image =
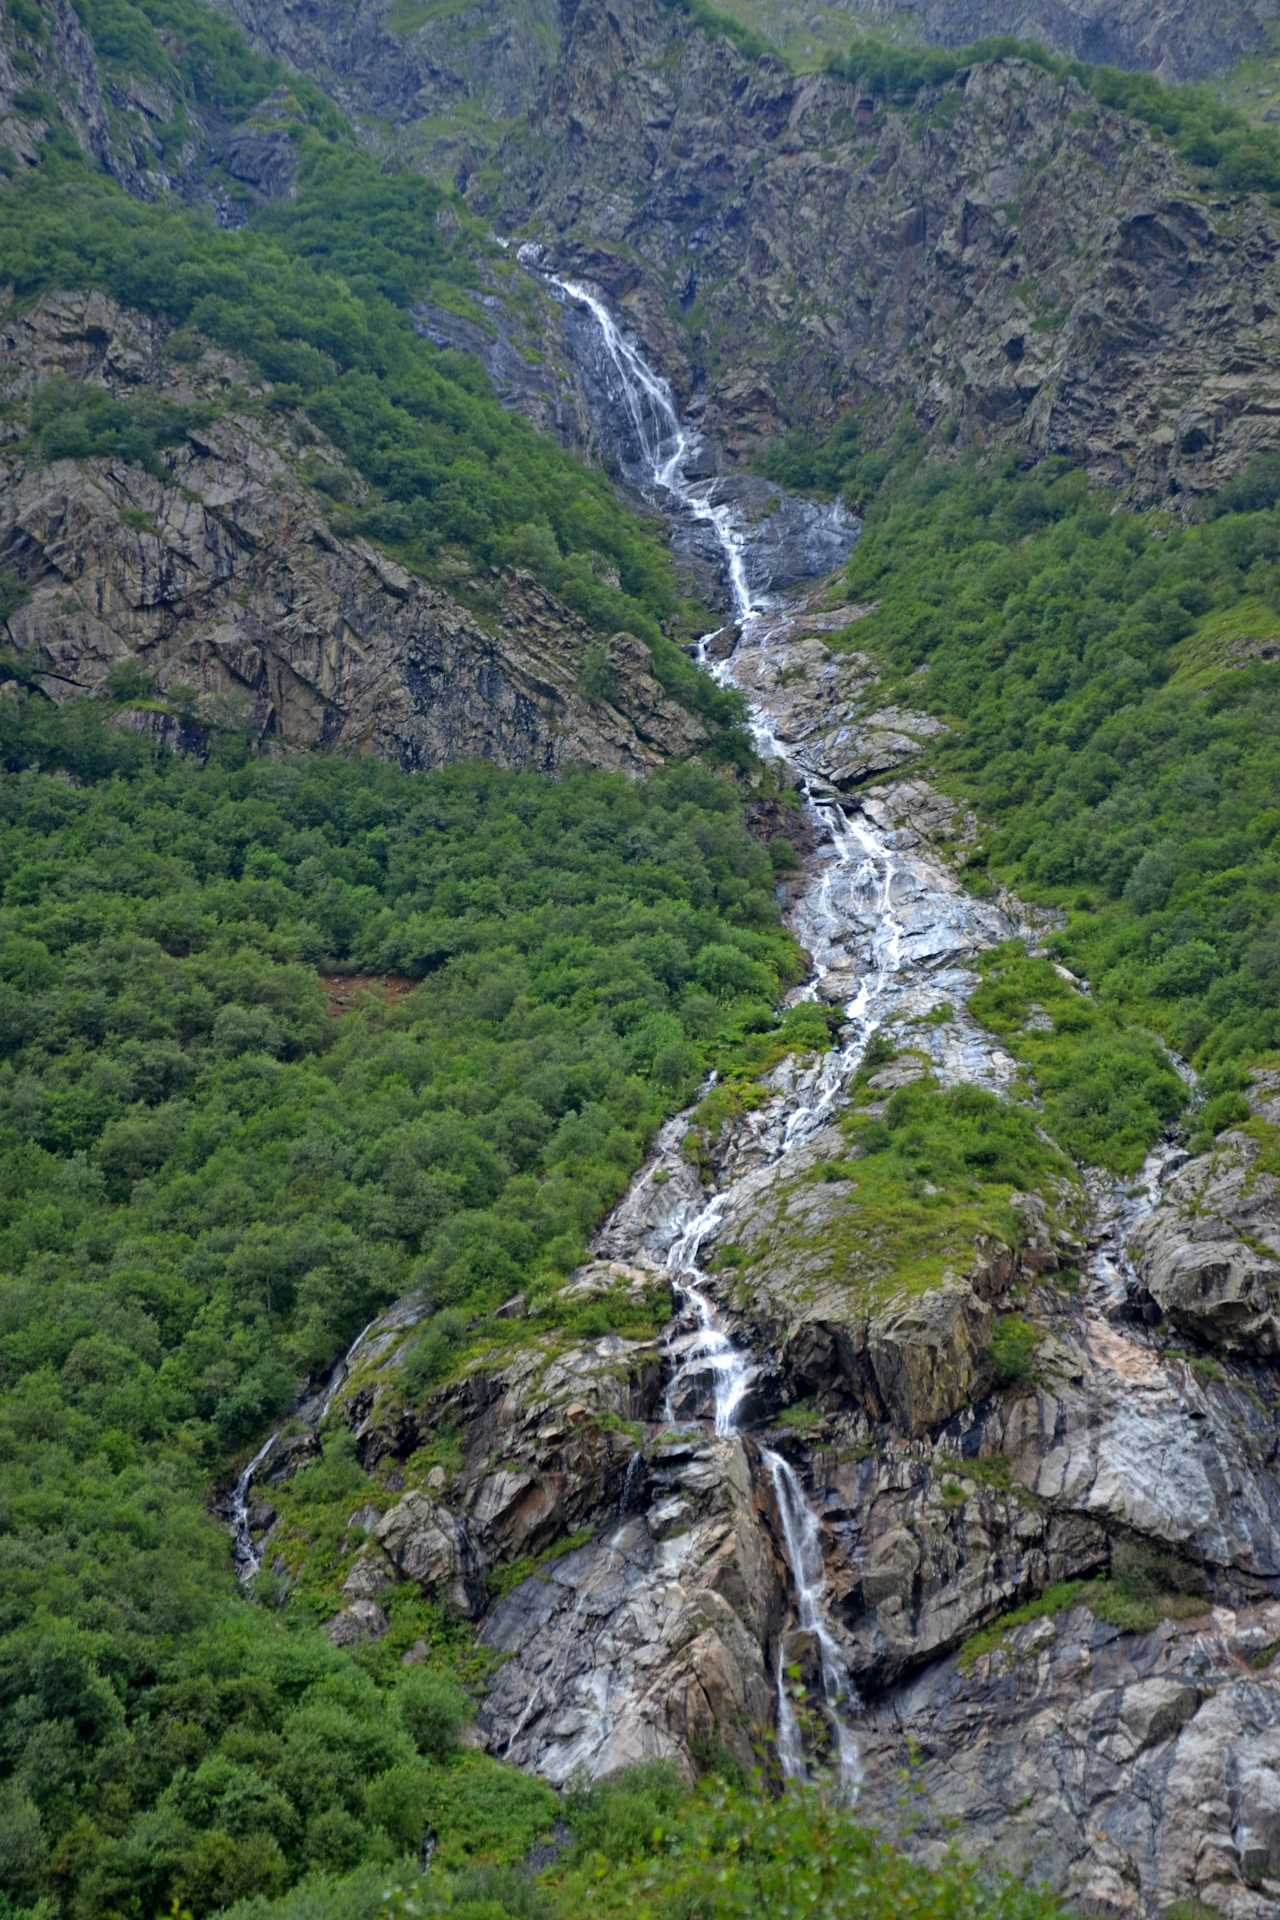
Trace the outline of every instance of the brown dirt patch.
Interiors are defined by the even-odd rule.
[[[331,1016],[337,1018],[356,1009],[371,998],[392,1006],[422,984],[417,978],[390,975],[342,974],[322,974],[318,977],[327,997]]]

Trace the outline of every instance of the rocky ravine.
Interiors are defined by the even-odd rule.
[[[210,348],[193,360],[170,357],[164,324],[123,310],[99,293],[51,295],[0,322],[0,380],[19,409],[7,419],[0,454],[0,553],[30,591],[8,622],[7,644],[30,664],[42,689],[57,701],[100,690],[112,666],[129,659],[153,677],[159,706],[134,708],[124,722],[198,749],[203,737],[169,713],[185,687],[205,711],[284,744],[347,743],[415,770],[478,755],[509,767],[589,764],[637,772],[668,754],[693,752],[705,737],[696,719],[666,695],[650,673],[648,650],[626,634],[608,642],[618,704],[592,703],[579,690],[578,675],[594,635],[525,573],[461,582],[459,590],[488,607],[483,622],[450,594],[414,578],[364,540],[339,536],[330,523],[332,491],[347,497],[362,484],[304,418],[263,408],[268,393],[228,356]],[[23,406],[39,382],[55,374],[100,385],[122,398],[147,392],[187,407],[205,402],[215,417],[159,454],[160,473],[124,458],[45,461],[27,437]]]
[[[1018,1244],[985,1239],[925,1286],[876,1257],[827,1258],[859,1212],[857,1172],[838,1121],[870,1031],[892,1034],[902,1052],[868,1082],[878,1099],[929,1069],[943,1085],[1006,1086],[1016,1065],[967,1010],[972,954],[1018,930],[1017,907],[966,897],[945,850],[971,827],[903,766],[924,735],[911,714],[876,710],[874,676],[812,603],[740,598],[737,622],[706,650],[749,695],[761,748],[787,759],[809,788],[806,870],[789,912],[816,968],[808,990],[845,1015],[832,1052],[784,1061],[748,1110],[689,1155],[678,1116],[555,1306],[598,1309],[597,1326],[651,1321],[645,1337],[573,1336],[518,1297],[486,1323],[487,1351],[433,1390],[407,1392],[400,1364],[428,1303],[411,1297],[362,1336],[332,1380],[245,1471],[230,1503],[242,1565],[268,1564],[287,1591],[293,1547],[277,1534],[272,1490],[321,1446],[326,1416],[351,1428],[370,1482],[369,1502],[352,1512],[334,1639],[347,1644],[386,1631],[385,1594],[406,1578],[474,1620],[480,1644],[505,1656],[480,1707],[479,1734],[490,1752],[558,1782],[661,1755],[691,1774],[725,1749],[746,1765],[766,1739],[788,1772],[812,1760],[780,1680],[798,1666],[825,1750],[868,1811],[894,1825],[910,1768],[909,1846],[963,1845],[1049,1883],[1086,1912],[1145,1917],[1187,1898],[1243,1920],[1280,1913],[1280,1542],[1277,1395],[1269,1359],[1280,1278],[1272,1075],[1255,1084],[1256,1123],[1196,1162],[1162,1142],[1130,1190],[1097,1176],[1017,1200]],[[999,1385],[992,1336],[1012,1310],[1040,1334],[1029,1376]],[[1089,1608],[1090,1582],[1111,1576],[1110,1593],[1159,1600],[1149,1631],[1110,1625]],[[707,494],[661,443],[652,451],[670,498],[696,516]],[[842,767],[859,766],[893,739],[890,779],[841,794]],[[749,569],[751,526],[722,521],[731,578]],[[444,1434],[456,1450],[424,1470],[421,1450]],[[1001,1631],[1002,1616],[1049,1593],[1030,1619]],[[520,1579],[521,1561],[565,1549]]]
[[[812,1208],[777,1213],[788,1189],[832,1210],[857,1206],[848,1183],[806,1183],[805,1172],[848,1150],[835,1116],[871,1017],[930,1047],[939,1079],[1000,1078],[1010,1066],[963,1011],[923,1030],[912,1018],[943,997],[955,1008],[965,953],[1008,929],[994,909],[969,906],[946,871],[866,813],[848,812],[860,855],[844,858],[838,836],[819,846],[799,910],[847,930],[818,963],[860,965],[867,995],[836,1055],[778,1069],[767,1100],[715,1140],[709,1190],[683,1151],[684,1118],[674,1122],[566,1294],[615,1318],[638,1299],[679,1309],[661,1337],[569,1340],[510,1302],[514,1342],[423,1397],[404,1394],[398,1365],[425,1302],[410,1300],[362,1338],[331,1405],[357,1436],[374,1503],[356,1512],[344,1608],[329,1629],[342,1642],[386,1630],[379,1596],[407,1577],[475,1619],[481,1643],[507,1656],[480,1708],[488,1750],[560,1783],[579,1765],[600,1776],[654,1754],[691,1769],[725,1747],[745,1764],[778,1717],[778,1667],[799,1663],[819,1713],[851,1735],[860,1755],[862,1805],[893,1823],[900,1816],[901,1768],[912,1759],[912,1846],[988,1849],[1094,1912],[1152,1914],[1188,1896],[1241,1917],[1280,1912],[1267,1878],[1280,1870],[1280,1689],[1268,1669],[1280,1623],[1280,1492],[1274,1383],[1267,1368],[1226,1358],[1201,1366],[1181,1329],[1147,1327],[1141,1277],[1115,1291],[1107,1259],[1074,1291],[1083,1192],[1026,1199],[1022,1247],[988,1245],[926,1293],[886,1296],[872,1272],[814,1281]],[[1183,1593],[1175,1617],[1144,1633],[1124,1632],[1071,1605],[960,1654],[973,1632],[1056,1583],[1101,1576],[1123,1564]],[[994,1322],[1014,1305],[1042,1331],[1033,1384],[999,1390],[988,1361]],[[271,1561],[271,1486],[317,1446],[309,1432],[270,1451],[247,1501],[247,1535]],[[1204,1234],[1206,1213],[1180,1214],[1178,1196],[1203,1187],[1209,1160],[1187,1164],[1145,1228],[1122,1223],[1120,1239]],[[797,1564],[772,1459],[790,1462],[815,1522],[816,1564]],[[592,1536],[493,1602],[486,1576],[586,1530]],[[743,1293],[709,1256],[764,1229],[769,1245]],[[416,1450],[441,1430],[455,1433],[462,1465],[415,1473]],[[802,1615],[815,1597],[837,1674]],[[1260,1174],[1251,1235],[1278,1182]],[[1233,1240],[1232,1220],[1214,1218],[1216,1245]],[[1280,1258],[1271,1260],[1271,1299],[1280,1299]]]

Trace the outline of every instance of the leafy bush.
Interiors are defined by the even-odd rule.
[[[687,1796],[679,1771],[670,1762],[650,1761],[629,1767],[611,1779],[593,1784],[579,1779],[572,1780],[562,1799],[564,1814],[574,1832],[573,1861],[596,1855],[615,1865],[646,1858],[659,1850]]]
[[[997,1320],[993,1333],[990,1355],[999,1382],[1006,1386],[1021,1384],[1031,1379],[1034,1369],[1034,1356],[1043,1334],[1039,1329],[1016,1314],[1004,1314]]]
[[[159,470],[156,456],[163,448],[179,443],[190,429],[209,422],[212,408],[181,408],[161,398],[145,394],[129,401],[116,400],[104,388],[67,381],[64,376],[55,375],[41,383],[32,405],[32,431],[43,453],[50,459],[115,456],[139,462],[154,472]]]
[[[590,1911],[607,1920],[643,1909],[659,1920],[730,1920],[798,1920],[819,1913],[827,1920],[948,1920],[1046,1920],[1059,1910],[1055,1899],[1032,1887],[985,1874],[953,1855],[932,1866],[919,1865],[861,1821],[828,1784],[791,1786],[780,1796],[718,1788],[685,1803],[677,1817],[667,1815],[638,1858],[593,1856],[587,1868],[566,1874],[558,1886],[561,1910],[567,1916]]]
[[[466,1314],[456,1309],[448,1308],[434,1315],[424,1326],[405,1357],[401,1376],[408,1393],[420,1392],[444,1374],[467,1335],[468,1323]]]
[[[422,1755],[443,1762],[456,1748],[459,1729],[472,1715],[471,1703],[463,1689],[446,1673],[411,1670],[396,1689],[395,1702],[400,1719]]]

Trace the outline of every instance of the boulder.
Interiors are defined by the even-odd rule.
[[[992,1374],[987,1357],[992,1335],[992,1312],[967,1283],[954,1281],[909,1300],[900,1300],[870,1319],[866,1346],[877,1386],[895,1428],[904,1435],[917,1436],[950,1417],[963,1403],[979,1398],[991,1384]]]
[[[382,1608],[369,1598],[356,1598],[350,1605],[327,1622],[323,1630],[336,1647],[347,1647],[382,1638],[389,1630],[390,1622]]]
[[[376,1530],[378,1541],[403,1575],[417,1582],[425,1596],[446,1599],[463,1614],[474,1619],[484,1608],[484,1589],[463,1521],[427,1494],[411,1490],[380,1522]]]
[[[357,1559],[344,1581],[340,1590],[347,1600],[374,1600],[394,1584],[394,1576],[385,1561],[379,1556],[363,1552]]]
[[[1132,1235],[1139,1278],[1169,1319],[1191,1337],[1252,1359],[1280,1360],[1280,1179],[1256,1168],[1262,1144],[1253,1135],[1235,1129],[1221,1136],[1210,1152],[1186,1162],[1170,1183],[1159,1207]]]

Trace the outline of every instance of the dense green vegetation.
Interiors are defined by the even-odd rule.
[[[894,469],[867,504],[866,531],[847,568],[846,592],[881,607],[849,632],[849,643],[875,648],[901,676],[901,692],[956,723],[932,755],[939,774],[969,797],[991,832],[969,861],[969,876],[980,888],[988,874],[1068,910],[1067,928],[1051,944],[1090,983],[1104,1013],[1159,1032],[1202,1070],[1207,1096],[1201,1135],[1244,1111],[1238,1089],[1245,1064],[1280,1043],[1280,922],[1277,918],[1280,769],[1280,523],[1274,462],[1260,462],[1220,497],[1212,515],[1185,527],[1167,513],[1117,514],[1080,472],[1057,460],[1023,474],[1009,461],[927,459],[901,435]],[[1054,1113],[1065,1145],[1092,1153],[1102,1136],[1120,1142],[1125,1129],[1104,1085],[1117,1047],[1133,1060],[1114,1089],[1140,1133],[1146,1111],[1168,1118],[1168,1090],[1150,1080],[1112,1021],[1109,1038],[1100,1030],[1088,1087],[1054,1087],[1051,1037],[1020,1033],[1016,1050],[1046,1076],[1047,1096],[1079,1111]],[[1012,1035],[1038,1000],[1055,1024],[1098,1016],[1056,1005],[1063,991],[1044,973],[1006,976],[1007,1001],[991,986],[978,996],[996,1030]]]
[[[1148,1034],[1126,1025],[1110,1005],[1099,1005],[1066,982],[1048,960],[1027,959],[1021,942],[986,952],[978,963],[982,981],[970,998],[969,1008],[1027,1069],[1049,1132],[1076,1160],[1121,1173],[1136,1171],[1153,1140],[1183,1112],[1188,1093],[1161,1044]]]
[[[911,1862],[897,1847],[859,1821],[830,1782],[792,1788],[780,1798],[728,1783],[710,1782],[691,1804],[682,1800],[674,1780],[663,1787],[652,1766],[612,1788],[596,1789],[571,1808],[578,1836],[572,1865],[556,1886],[565,1920],[587,1913],[647,1920],[791,1920],[817,1914],[833,1920],[1008,1920],[1047,1920],[1058,1904],[1035,1888],[1009,1882],[989,1883],[955,1856],[930,1869]]]
[[[1254,123],[1228,105],[1208,86],[1168,86],[1152,75],[1085,63],[1050,54],[1043,46],[1008,36],[988,38],[954,51],[929,46],[893,44],[871,35],[855,39],[845,53],[828,56],[827,69],[849,80],[862,80],[871,90],[897,104],[910,104],[923,87],[943,84],[978,62],[1013,56],[1029,60],[1060,79],[1073,78],[1104,107],[1129,114],[1165,137],[1186,162],[1205,173],[1215,188],[1232,194],[1256,190],[1280,195],[1280,130]]]
[[[0,1381],[0,1538],[5,1594],[0,1623],[0,1892],[22,1906],[41,1891],[57,1913],[151,1918],[176,1892],[199,1914],[251,1890],[278,1891],[310,1867],[394,1859],[429,1817],[457,1866],[470,1848],[519,1854],[550,1806],[545,1790],[483,1761],[417,1752],[398,1665],[366,1671],[307,1632],[308,1607],[279,1618],[232,1596],[225,1535],[201,1510],[210,1475],[288,1406],[300,1373],[327,1363],[379,1306],[415,1284],[469,1321],[522,1285],[536,1297],[581,1256],[585,1235],[624,1185],[658,1119],[688,1094],[707,1062],[765,1027],[797,951],[778,928],[769,857],[745,836],[733,787],[694,767],[643,784],[587,774],[556,784],[478,766],[415,780],[377,763],[320,757],[248,765],[234,741],[204,770],[111,728],[100,706],[58,711],[26,694],[0,703]],[[335,1020],[317,971],[324,966],[406,977]],[[296,1482],[296,1506],[322,1513],[359,1471],[338,1445]]]
[[[709,1774],[692,1797],[672,1768],[651,1761],[594,1788],[570,1787],[560,1804],[573,1836],[563,1859],[537,1880],[509,1867],[414,1878],[358,1872],[347,1876],[319,1876],[284,1901],[249,1900],[232,1908],[227,1920],[418,1920],[439,1915],[464,1920],[637,1920],[804,1920],[814,1914],[847,1920],[1047,1920],[1059,1910],[1056,1901],[1035,1888],[986,1879],[954,1855],[929,1868],[912,1863],[890,1840],[867,1829],[828,1781],[791,1789],[780,1799],[759,1791],[759,1785]]]
[[[459,559],[481,569],[504,562],[525,566],[600,631],[632,630],[650,646],[658,676],[677,697],[719,723],[737,719],[741,703],[697,670],[675,642],[697,618],[681,598],[661,525],[625,508],[607,480],[497,403],[486,374],[472,357],[439,351],[415,332],[409,308],[426,297],[466,309],[485,272],[520,277],[463,206],[416,172],[386,173],[353,145],[339,114],[313,89],[247,49],[233,29],[192,0],[97,0],[85,13],[107,67],[171,77],[180,69],[196,105],[240,119],[274,87],[287,85],[288,132],[298,152],[298,194],[255,210],[242,230],[222,231],[198,208],[137,201],[87,166],[67,131],[56,122],[39,166],[0,195],[0,276],[23,300],[55,286],[101,286],[128,306],[163,315],[178,330],[175,352],[197,334],[230,349],[272,387],[271,405],[304,408],[373,489],[361,508],[333,506],[339,524],[377,539],[418,571],[454,579]],[[44,442],[75,453],[156,449],[156,435],[183,425],[142,402],[138,421],[117,403],[74,399],[62,389],[38,401]],[[179,150],[192,132],[183,106],[164,135]]]

